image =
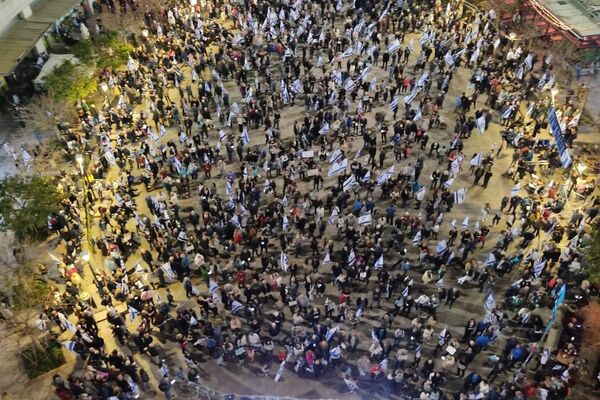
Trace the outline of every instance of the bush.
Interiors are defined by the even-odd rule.
[[[88,65],[93,62],[94,49],[93,48],[94,45],[92,41],[88,39],[89,40],[81,40],[73,46],[71,48],[71,53],[77,57],[81,63]]]
[[[46,87],[50,95],[54,96],[56,99],[76,102],[84,98],[93,93],[97,90],[97,79],[93,70],[91,72],[80,66],[75,65],[66,60],[63,64],[54,69],[54,71],[45,78]]]
[[[55,339],[50,341],[46,342],[44,348],[40,349],[36,349],[33,345],[30,345],[20,352],[21,358],[23,365],[28,377],[32,379],[59,367],[65,363],[65,359],[62,350],[61,346]]]
[[[47,298],[50,293],[50,288],[47,282],[40,279],[32,279],[26,284],[30,287],[25,288],[23,282],[14,287],[14,304],[15,310],[20,310],[27,309],[40,303],[43,299]]]

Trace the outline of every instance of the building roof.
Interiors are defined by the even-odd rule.
[[[600,35],[600,20],[597,16],[598,11],[600,11],[600,0],[538,0],[546,9],[567,26],[571,32],[580,38],[591,36]]]
[[[43,0],[34,7],[32,15],[29,18],[17,20],[13,27],[5,34],[0,37],[0,75],[5,76],[9,75],[35,45],[40,38],[55,21],[68,13],[79,4],[79,0]]]

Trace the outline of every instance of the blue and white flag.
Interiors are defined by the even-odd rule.
[[[496,308],[496,302],[495,297],[493,292],[490,287],[487,294],[484,302],[484,306],[485,310],[489,313],[492,313]]]
[[[286,254],[282,251],[281,250],[280,257],[280,266],[283,272],[286,272],[288,268],[288,258]]]
[[[517,196],[521,188],[520,187],[520,182],[518,182],[511,190],[511,197],[513,197]]]
[[[328,175],[329,177],[334,176],[344,171],[348,166],[348,161],[345,157],[344,159],[331,165],[328,171]]]
[[[282,200],[282,204],[284,207],[288,207],[288,201],[287,194],[285,195],[284,196]]]
[[[329,249],[326,253],[322,262],[322,264],[327,264],[331,263],[331,259]]]
[[[171,279],[175,279],[176,277],[174,272],[169,262],[167,262],[161,266],[161,268],[166,275]]]
[[[193,316],[190,316],[189,324],[190,326],[194,326],[198,324],[198,323],[197,319]]]
[[[284,214],[282,221],[282,226],[283,230],[287,230],[288,226],[289,226],[289,222],[287,216]]]
[[[69,321],[68,320],[64,315],[59,313],[59,319],[62,325],[65,329],[71,331],[69,332],[75,333],[77,332],[77,328]]]
[[[493,253],[491,252],[490,252],[485,262],[484,266],[491,266],[495,264],[496,263],[496,259]]]
[[[330,224],[334,224],[336,221],[338,217],[339,211],[338,207],[336,206],[333,210],[329,219],[328,218],[328,223]]]
[[[482,155],[479,153],[477,153],[471,160],[469,164],[471,166],[477,166],[481,165],[482,159]]]
[[[354,250],[352,249],[349,254],[347,259],[348,265],[352,266],[356,261],[356,256]]]
[[[351,79],[348,79],[344,87],[344,89],[348,92],[349,92],[353,89],[355,85],[355,81]]]
[[[247,145],[251,142],[250,141],[248,130],[246,126],[244,126],[241,136],[242,143],[245,145]]]
[[[391,111],[395,111],[398,107],[398,99],[397,97],[393,97],[395,98],[391,101],[389,106]]]
[[[514,109],[514,107],[515,106],[511,105],[504,111],[501,117],[503,118],[501,119],[506,119],[510,118]]]
[[[383,268],[384,264],[383,255],[382,253],[375,263],[374,266],[375,269],[379,269]]]
[[[330,342],[333,338],[333,337],[340,329],[339,325],[336,325],[336,326],[332,328],[328,328],[326,334],[326,338],[327,342]]]
[[[231,312],[234,314],[241,310],[243,307],[243,306],[239,301],[235,300],[232,303],[231,308]]]
[[[407,285],[403,288],[402,295],[403,297],[407,297],[409,294],[410,289],[408,285]]]
[[[330,130],[330,128],[329,123],[325,122],[322,126],[319,131],[319,134],[324,135],[328,134]]]
[[[420,229],[415,235],[412,242],[413,246],[417,246],[420,242],[422,237],[422,233]]]
[[[209,285],[208,283],[209,291],[212,294],[216,292],[219,288],[218,284],[212,279],[209,279]]]
[[[298,79],[297,79],[293,82],[292,89],[293,91],[298,94],[303,92],[302,82]]]
[[[370,225],[372,221],[372,218],[371,213],[366,213],[368,214],[361,215],[358,219],[359,226],[360,225]]]
[[[445,283],[443,279],[444,278],[440,278],[436,283],[436,287],[441,289],[445,287]]]
[[[467,188],[463,188],[458,190],[454,193],[454,196],[455,204],[463,204],[465,200],[467,191]]]
[[[546,260],[541,260],[540,258],[534,265],[534,273],[535,277],[539,277],[542,273],[546,265]]]
[[[479,47],[475,49],[475,50],[472,54],[469,60],[470,63],[475,63],[478,59],[480,55],[480,51]]]
[[[372,341],[375,342],[379,342],[380,340],[375,331],[375,329],[372,329],[371,332]]]
[[[370,65],[367,65],[361,72],[358,77],[357,80],[364,81],[367,76],[367,75],[370,71],[371,67]]]
[[[437,254],[441,254],[445,252],[448,248],[447,243],[444,239],[437,244],[436,249]]]
[[[440,333],[438,336],[438,342],[441,346],[442,345],[445,343],[447,334],[447,328],[444,328]]]
[[[415,114],[413,118],[413,122],[419,121],[422,117],[422,112],[420,106],[417,106]]]
[[[525,60],[525,64],[527,67],[528,71],[533,69],[533,59],[534,57],[532,53],[529,53]]]
[[[75,352],[76,354],[75,347],[77,343],[76,341],[62,341],[61,344],[67,349],[72,352]]]
[[[464,228],[468,227],[469,223],[469,217],[467,217],[463,220],[462,224],[462,228],[463,226]]]
[[[128,310],[131,322],[132,321],[134,321],[137,317],[139,313],[139,311],[133,307],[132,306],[128,306]]]
[[[486,128],[486,119],[485,115],[483,115],[476,119],[476,121],[477,127],[479,131],[480,134],[482,134],[485,132]]]
[[[392,54],[399,50],[401,46],[400,43],[399,39],[397,39],[388,45],[387,49],[388,53]]]
[[[394,172],[394,169],[395,165],[393,165],[389,168],[377,178],[377,185],[380,186],[382,185],[393,176]]]
[[[362,177],[361,181],[364,182],[368,182],[370,180],[371,176],[370,171],[366,171],[368,172]]]
[[[379,364],[380,369],[385,373],[386,369],[387,371],[388,363],[388,359],[386,356],[386,358],[382,360]]]
[[[444,60],[448,67],[453,67],[455,62],[454,63],[454,58],[450,50],[448,50],[444,57]]]
[[[421,45],[422,46],[429,42],[430,40],[430,35],[428,31],[426,32],[424,32],[420,39],[420,43]]]
[[[348,47],[342,54],[342,58],[346,58],[351,56],[353,53],[353,49],[352,47]]]
[[[342,188],[344,192],[346,192],[350,190],[356,186],[357,184],[358,186],[358,182],[357,182],[354,174],[351,174],[343,183]]]
[[[414,99],[415,99],[419,92],[420,91],[418,87],[416,86],[414,90],[408,95],[403,98],[403,102],[406,104],[411,104]]]
[[[420,345],[415,349],[415,359],[420,359],[421,355],[421,349],[422,349]]]

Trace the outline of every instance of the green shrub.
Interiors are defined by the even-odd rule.
[[[65,363],[65,359],[60,344],[54,340],[46,342],[43,349],[37,349],[32,345],[30,345],[21,351],[21,358],[23,365],[28,377],[32,379],[59,367]]]

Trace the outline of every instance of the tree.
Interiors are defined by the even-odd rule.
[[[583,265],[587,272],[589,281],[593,283],[600,283],[600,230],[594,229],[591,233],[589,240],[587,241],[583,261]]]
[[[32,98],[24,105],[19,114],[19,119],[24,125],[28,133],[34,132],[38,132],[43,135],[48,133],[55,132],[58,124],[65,123],[73,123],[77,117],[77,113],[75,107],[62,100],[57,99],[51,92],[47,94],[37,95]]]
[[[18,175],[5,178],[0,182],[0,215],[3,221],[3,228],[10,229],[15,232],[16,237],[20,240],[33,239],[41,236],[42,232],[46,232],[48,215],[59,212],[64,195],[58,191],[56,184],[48,177],[29,175]]]

